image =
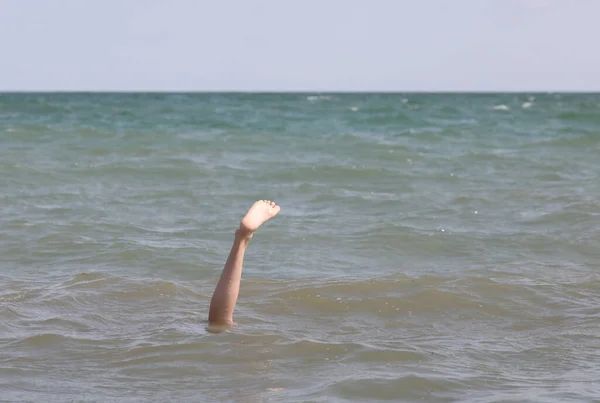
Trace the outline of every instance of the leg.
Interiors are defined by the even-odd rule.
[[[247,246],[255,231],[264,223],[279,213],[280,209],[274,202],[262,200],[255,203],[246,214],[235,234],[235,239],[232,248],[212,297],[209,313],[209,321],[211,325],[231,325],[233,322],[233,311],[238,299],[244,255]]]

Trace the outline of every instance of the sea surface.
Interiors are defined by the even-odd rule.
[[[579,402],[600,402],[600,94],[13,94],[0,95],[0,401],[13,402]],[[247,252],[235,327],[223,334],[209,333],[206,320],[209,302],[241,217],[257,199],[275,200],[282,212],[258,231]]]

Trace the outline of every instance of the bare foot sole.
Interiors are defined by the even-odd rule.
[[[251,237],[256,230],[264,223],[277,215],[280,210],[280,206],[273,202],[268,200],[261,200],[254,203],[240,223],[239,231],[242,236]]]

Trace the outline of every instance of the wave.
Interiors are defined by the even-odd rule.
[[[275,302],[286,304],[291,301],[296,308],[304,304],[317,304],[323,309],[338,310],[339,305],[350,305],[358,311],[380,314],[379,309],[384,308],[390,312],[399,306],[405,314],[408,307],[413,307],[416,311],[431,312],[448,308],[489,309],[489,313],[502,314],[503,310],[496,306],[480,306],[491,296],[495,298],[509,298],[513,295],[528,296],[533,289],[545,290],[548,282],[525,284],[514,274],[506,274],[499,277],[497,273],[492,276],[456,277],[425,275],[421,277],[411,277],[404,275],[389,275],[378,278],[349,277],[311,278],[292,280],[263,280],[252,278],[245,280],[243,286],[246,296],[252,303]],[[195,301],[206,297],[207,293],[198,289],[198,282],[186,286],[176,281],[117,276],[98,272],[80,273],[61,282],[41,288],[31,288],[16,290],[2,296],[2,301],[13,303],[15,307],[32,302],[39,303],[76,305],[85,302],[87,297],[91,300],[114,301],[127,304],[134,301],[132,308],[142,308],[136,302],[155,298],[180,296],[183,300]],[[600,277],[592,277],[585,280],[574,281],[567,279],[559,283],[552,283],[552,287],[573,290],[600,291]]]
[[[271,175],[273,179],[287,182],[295,180],[300,180],[309,184],[313,178],[319,180],[320,182],[324,180],[328,181],[345,179],[352,180],[375,178],[384,174],[389,171],[384,168],[378,168],[361,165],[349,165],[322,165],[307,167],[295,167],[292,169],[285,169],[279,170]]]
[[[9,344],[11,348],[33,348],[50,349],[54,348],[58,345],[69,346],[67,345],[85,344],[94,345],[98,342],[96,339],[73,337],[64,334],[46,333],[43,333],[25,337]]]
[[[579,122],[596,123],[600,123],[600,113],[593,111],[588,112],[586,111],[571,111],[569,112],[563,112],[558,114],[557,118],[561,120],[568,121]]]
[[[328,101],[332,99],[332,97],[331,96],[323,95],[315,95],[311,96],[307,96],[306,99],[313,102],[316,101]]]
[[[573,131],[570,129],[565,131],[566,136],[544,139],[540,141],[532,141],[522,145],[524,149],[553,147],[560,148],[564,147],[583,148],[592,148],[600,143],[600,135],[597,133],[592,133],[573,136]]]

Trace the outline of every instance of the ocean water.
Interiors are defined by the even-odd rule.
[[[0,401],[239,402],[591,402],[600,400],[600,94],[76,94],[0,94]],[[258,231],[247,252],[235,327],[227,333],[211,334],[205,329],[209,300],[230,247],[234,230],[248,207],[257,199],[272,199],[282,206],[281,214]]]

